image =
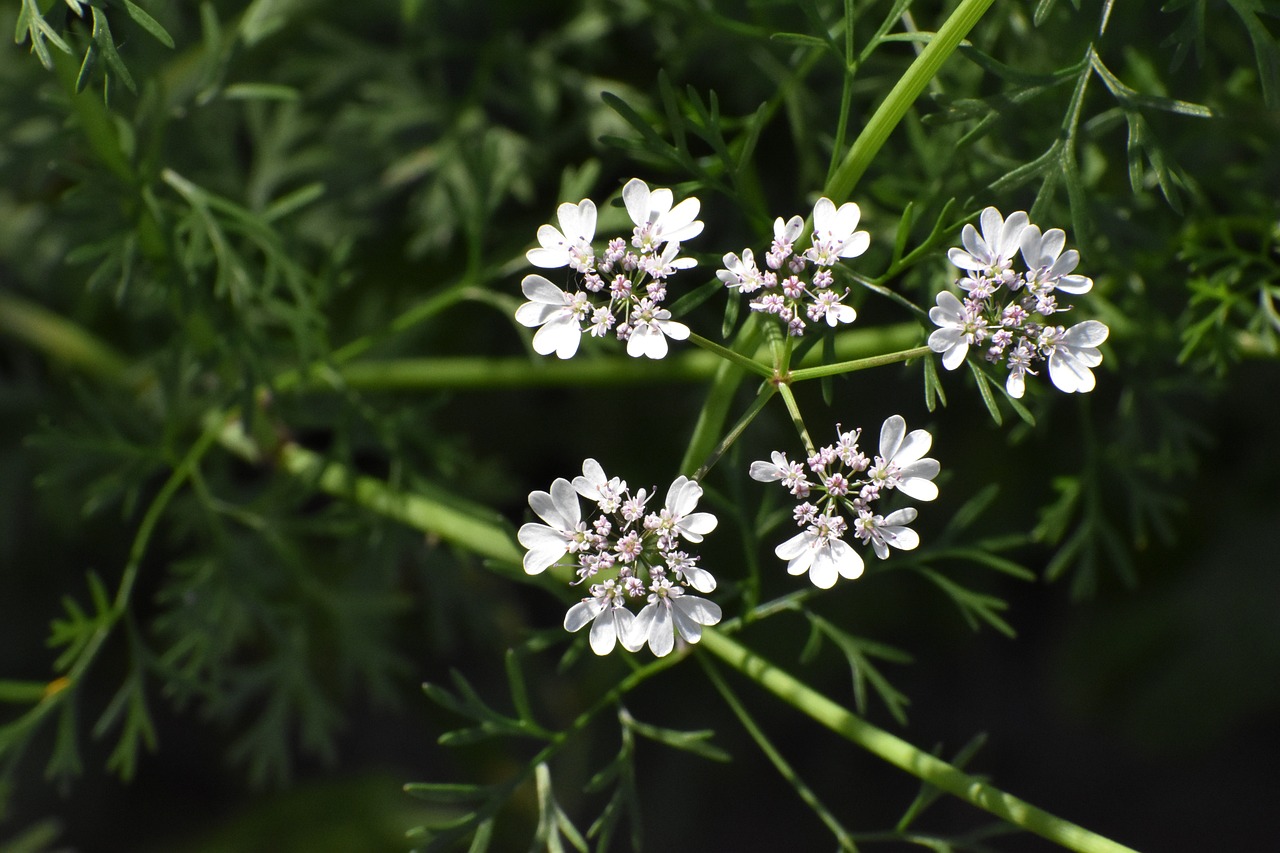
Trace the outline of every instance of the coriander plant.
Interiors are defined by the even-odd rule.
[[[1099,753],[1077,759],[1048,733],[998,746],[1039,692],[998,678],[1009,655],[1049,659],[1047,681],[1078,672],[1060,705],[1122,726],[1126,743],[1180,727],[1181,693],[1138,677],[1153,659],[1222,695],[1221,731],[1280,700],[1226,663],[1245,659],[1230,645],[1199,670],[1167,651],[1186,632],[1178,584],[1211,574],[1225,546],[1264,552],[1271,438],[1255,389],[1274,380],[1280,317],[1276,11],[1267,4],[1180,2],[1143,11],[1102,4],[816,0],[715,4],[678,0],[371,4],[11,0],[15,45],[1,55],[0,389],[6,408],[3,612],[11,639],[0,675],[0,846],[23,851],[118,836],[126,846],[245,849],[266,835],[274,849],[873,849],[1125,851],[1181,840],[1247,848],[1250,827],[1160,831]],[[1195,524],[1221,421],[1243,434],[1225,454],[1244,508]],[[1222,605],[1263,661],[1280,662],[1280,641],[1255,595]],[[148,817],[201,800],[238,814],[225,828]],[[110,775],[125,782],[113,827],[85,807]],[[1061,793],[1069,786],[1133,806],[1118,815]],[[1111,639],[1101,651],[1075,632],[1090,619]]]

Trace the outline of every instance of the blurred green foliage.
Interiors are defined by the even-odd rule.
[[[0,773],[6,849],[37,849],[119,833],[121,850],[180,837],[190,849],[256,849],[247,837],[280,839],[267,849],[317,849],[314,835],[213,827],[189,814],[146,822],[130,794],[225,817],[248,791],[329,775],[396,774],[436,800],[495,803],[462,833],[487,832],[498,849],[592,831],[591,845],[769,843],[793,831],[796,847],[830,843],[831,812],[791,812],[791,789],[752,790],[772,772],[727,712],[678,707],[719,701],[705,683],[675,670],[618,708],[615,727],[591,721],[553,767],[489,735],[552,741],[623,676],[621,664],[581,660],[581,639],[557,660],[562,609],[495,551],[478,554],[422,532],[287,459],[295,446],[468,520],[508,531],[524,517],[524,496],[596,455],[645,483],[675,474],[709,371],[645,375],[610,351],[584,359],[605,378],[588,388],[535,361],[513,319],[525,249],[559,202],[610,193],[634,174],[703,199],[699,274],[709,281],[722,253],[765,240],[773,217],[808,210],[870,115],[951,8],[948,3],[647,0],[317,3],[9,0],[0,12],[18,42],[0,53],[0,618]],[[787,599],[747,634],[863,714],[900,728],[918,713],[950,746],[974,733],[935,722],[965,689],[939,673],[971,629],[1032,634],[1025,644],[1057,657],[1063,705],[1166,747],[1176,736],[1141,725],[1197,698],[1154,676],[1126,692],[1133,671],[1211,687],[1223,717],[1203,722],[1194,748],[1276,709],[1277,698],[1240,659],[1275,660],[1280,638],[1227,573],[1218,588],[1203,579],[1226,541],[1245,563],[1275,554],[1257,538],[1275,519],[1275,363],[1280,326],[1280,53],[1275,2],[1190,0],[1154,6],[996,3],[916,103],[853,191],[874,242],[857,266],[859,326],[883,324],[923,341],[922,313],[951,274],[944,256],[966,218],[990,203],[1067,229],[1097,287],[1083,304],[1113,329],[1095,393],[1082,400],[1039,389],[1018,408],[979,370],[938,376],[929,363],[839,379],[799,393],[811,421],[873,424],[894,411],[933,421],[946,505],[921,522],[927,546],[829,597]],[[739,612],[792,591],[768,552],[780,513],[744,477],[748,461],[794,439],[782,414],[760,420],[706,481],[725,543],[710,546]],[[346,797],[310,780],[278,812],[301,824],[364,803],[370,850],[395,847],[382,833],[460,818],[457,809],[421,814],[395,790],[377,807],[364,787]],[[898,828],[859,843],[912,840],[912,821],[933,799],[889,786],[845,819]],[[781,797],[776,828],[716,835],[707,808]],[[988,830],[949,815],[915,842],[1004,850]],[[1179,657],[1178,643],[1214,633],[1193,616],[1217,592],[1217,615],[1248,638]],[[872,785],[825,755],[799,767],[838,804],[843,786]],[[738,322],[715,298],[687,316],[709,338]],[[408,356],[438,359],[420,378],[392,387],[392,367]],[[653,754],[673,748],[750,767],[725,772]],[[1177,835],[1113,819],[1109,828],[1140,846]],[[465,356],[486,375],[461,389],[445,381]],[[773,732],[790,730],[784,711],[753,709]],[[1078,638],[1077,612],[1098,623],[1098,635]],[[993,708],[1000,687],[970,673]],[[443,738],[459,713],[479,724]],[[779,739],[811,751],[808,730]],[[1210,678],[1235,658],[1237,678]]]

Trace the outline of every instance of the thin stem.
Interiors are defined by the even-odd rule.
[[[763,409],[778,388],[772,384],[766,384],[756,399],[736,424],[725,436],[691,478],[700,481],[740,436],[746,428]]]
[[[825,189],[824,194],[838,204],[847,199],[855,186],[893,130],[959,44],[990,6],[994,0],[963,0],[935,34],[933,38],[894,86],[869,120]]]
[[[1025,802],[869,723],[733,640],[714,630],[706,630],[698,647],[715,656],[753,680],[768,691],[833,731],[888,762],[929,784],[1019,827],[1079,853],[1136,853],[1132,849],[1083,828]]]
[[[778,388],[781,395],[807,451],[810,456],[815,454],[815,447],[806,429],[798,404],[788,384],[780,384]]]
[[[689,341],[694,344],[716,355],[764,378],[770,378],[773,374],[772,369],[746,355],[740,353],[709,340],[695,333],[690,333]]]
[[[909,349],[865,358],[796,370],[791,373],[789,378],[792,383],[820,377],[843,374],[905,361],[929,354],[931,350],[927,345]]]
[[[749,734],[785,781],[793,787],[798,795],[815,813],[836,837],[841,849],[856,853],[857,847],[852,836],[800,777],[772,743],[750,715],[741,701],[724,680],[706,655],[698,655],[698,659],[713,684]]]

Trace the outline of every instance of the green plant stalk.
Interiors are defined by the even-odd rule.
[[[944,761],[869,723],[730,638],[714,630],[704,630],[699,648],[723,661],[801,712],[873,754],[929,784],[992,814],[1011,824],[1036,834],[1077,853],[1136,853],[1132,849],[1064,820],[1000,790]]]
[[[992,4],[993,0],[963,0],[958,6],[891,90],[864,127],[825,188],[824,194],[838,205],[848,199],[853,189],[901,119],[968,33]]]
[[[829,364],[816,367],[799,369],[791,372],[789,379],[792,383],[827,376],[837,375],[886,365],[928,355],[931,351],[928,346],[920,346],[910,349],[859,359]]]
[[[43,352],[54,360],[72,368],[121,385],[133,384],[134,378],[127,360],[108,345],[72,322],[39,305],[5,293],[0,293],[0,330]]]
[[[735,364],[766,379],[771,377],[773,372],[768,366],[736,351],[716,343],[691,332],[689,339],[691,343],[717,356],[721,359]]]
[[[761,751],[770,761],[783,779],[793,787],[802,801],[811,808],[837,839],[841,850],[856,852],[857,847],[852,836],[819,799],[816,794],[799,776],[794,769],[768,738],[749,713],[741,701],[724,680],[706,655],[698,655],[698,659],[717,690]]]

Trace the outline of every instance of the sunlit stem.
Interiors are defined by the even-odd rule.
[[[795,426],[810,456],[817,452],[804,424],[798,404],[788,384],[780,382],[777,386]]]
[[[853,372],[905,361],[929,354],[932,350],[927,346],[921,346],[910,349],[876,356],[808,368],[797,369],[790,374],[790,381],[793,382]]]
[[[764,386],[760,393],[734,427],[727,433],[691,478],[695,480],[701,480],[716,463],[719,459],[736,441],[758,414],[762,411],[769,400],[777,391],[777,387],[770,383]]]
[[[847,199],[856,184],[906,113],[966,35],[992,4],[993,0],[963,0],[895,85],[868,121],[825,188],[824,194],[838,204]]]
[[[690,342],[710,352],[751,372],[766,378],[773,374],[770,368],[746,355],[740,353],[709,340],[692,332],[689,337]]]
[[[745,729],[778,772],[795,790],[797,794],[815,813],[835,836],[842,850],[856,853],[857,847],[851,835],[801,778],[756,723],[741,701],[724,680],[705,654],[697,657],[711,681]]]
[[[927,783],[1019,827],[1079,853],[1136,853],[1132,849],[1044,811],[987,783],[869,723],[733,640],[716,631],[704,631],[698,648],[717,657],[787,703],[841,736]]]

